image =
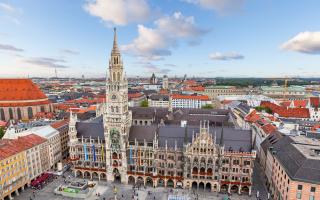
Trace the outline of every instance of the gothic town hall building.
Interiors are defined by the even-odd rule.
[[[123,67],[123,63],[117,42],[117,35],[115,29],[113,47],[109,64],[109,71],[106,86],[106,102],[97,107],[96,118],[85,121],[79,121],[76,114],[71,112],[69,125],[70,149],[70,159],[73,165],[74,172],[77,177],[102,180],[113,182],[120,182],[124,184],[138,184],[157,187],[166,187],[225,192],[244,194],[251,194],[253,167],[256,154],[251,145],[251,131],[235,129],[229,118],[229,111],[218,109],[173,109],[169,102],[169,108],[152,108],[128,107],[128,82]]]

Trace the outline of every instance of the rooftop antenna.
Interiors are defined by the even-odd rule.
[[[58,78],[57,73],[57,68],[55,66],[55,78]]]

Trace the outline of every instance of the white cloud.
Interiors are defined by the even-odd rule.
[[[146,0],[87,0],[87,2],[84,6],[84,9],[92,15],[101,18],[104,22],[113,24],[118,25],[125,25],[131,22],[139,22],[144,21],[149,18],[151,12],[148,4]]]
[[[165,16],[159,19],[154,22],[155,28],[149,28],[142,25],[138,25],[138,37],[130,44],[122,46],[121,49],[125,52],[130,53],[139,57],[146,60],[160,60],[167,56],[171,55],[171,48],[176,47],[180,39],[193,39],[197,38],[207,32],[197,27],[194,22],[194,18],[192,16],[188,17],[183,16],[180,12],[176,12],[171,16]]]
[[[224,53],[216,52],[209,55],[209,57],[210,59],[215,60],[237,60],[244,59],[244,56],[238,53],[234,52],[230,52]]]
[[[292,51],[294,51],[311,54],[320,54],[320,32],[313,32],[305,31],[307,32],[302,32],[298,34],[294,37],[288,41],[281,45],[281,49]]]
[[[16,10],[14,7],[8,4],[0,2],[0,9],[6,12],[15,12]]]
[[[13,6],[9,4],[3,3],[0,2],[0,11],[4,11],[0,13],[4,19],[5,19],[16,24],[16,25],[20,25],[21,23],[19,19],[21,14],[22,14],[22,10],[20,9],[18,9]]]
[[[245,0],[180,0],[189,3],[195,4],[205,9],[213,10],[219,13],[220,14],[226,14],[240,10],[243,6],[245,2]]]

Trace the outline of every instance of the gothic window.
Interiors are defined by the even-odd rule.
[[[120,72],[118,72],[117,75],[117,81],[120,81]]]
[[[5,115],[4,110],[2,107],[0,110],[0,119],[3,121],[5,121]]]
[[[44,106],[41,106],[41,112],[45,112],[45,110]]]
[[[114,108],[115,107],[111,106],[111,112],[114,112]]]
[[[9,108],[9,118],[12,119],[13,119],[13,112],[12,108]]]
[[[28,107],[28,117],[30,120],[33,116],[33,111],[31,107]]]
[[[117,73],[113,72],[113,81],[116,81],[116,74]]]
[[[17,113],[19,121],[21,118],[22,120],[21,109],[20,108],[17,108]]]
[[[119,109],[117,105],[116,107],[116,113],[120,112],[119,111]]]

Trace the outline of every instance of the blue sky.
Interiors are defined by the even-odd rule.
[[[189,76],[214,77],[218,76],[231,77],[281,77],[285,76],[320,77],[320,23],[319,0],[294,1],[290,0],[134,0],[36,0],[29,1],[20,0],[0,0],[0,77],[53,76],[56,67],[59,77],[79,77],[83,74],[87,77],[104,77],[106,72],[113,38],[113,27],[117,27],[119,44],[122,50],[125,67],[128,76],[150,76],[153,71],[159,76],[166,74],[170,76],[181,76],[185,74]]]

